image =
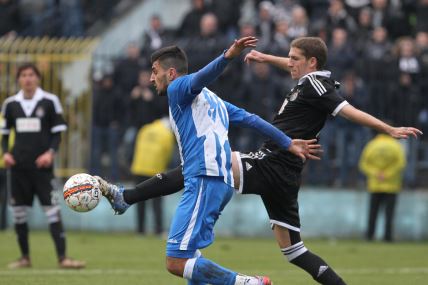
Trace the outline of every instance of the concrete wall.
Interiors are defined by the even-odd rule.
[[[303,237],[356,238],[363,238],[366,226],[368,202],[369,197],[366,191],[314,189],[303,188],[300,192],[300,208]],[[254,195],[235,195],[221,216],[216,227],[216,234],[221,235],[254,236],[271,236],[271,231],[269,227],[268,218],[260,198]],[[428,191],[407,191],[401,193],[398,200],[396,215],[395,233],[396,239],[417,240],[428,239]],[[136,216],[135,207],[131,207],[123,216],[114,216],[107,201],[103,199],[99,205],[93,211],[86,213],[77,213],[62,205],[63,209],[62,214],[64,218],[67,230],[120,231],[134,231]],[[180,193],[164,198],[165,225],[166,231],[180,197]],[[31,228],[46,228],[47,226],[44,215],[39,206],[36,203],[30,218]],[[147,211],[148,232],[152,231],[153,221],[151,211]],[[377,236],[382,236],[384,222],[382,214],[378,224]],[[9,210],[9,224],[11,224],[11,219]]]

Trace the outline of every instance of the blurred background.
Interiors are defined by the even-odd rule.
[[[19,91],[15,80],[17,67],[24,62],[35,62],[42,72],[42,89],[60,96],[69,128],[64,136],[56,163],[59,190],[69,176],[81,172],[100,175],[111,181],[131,185],[146,175],[130,166],[145,159],[136,156],[140,130],[168,114],[165,98],[159,98],[150,84],[150,56],[153,51],[166,45],[177,44],[189,54],[190,72],[198,70],[227,48],[235,38],[252,35],[259,38],[258,50],[287,57],[291,41],[299,36],[317,36],[323,38],[329,47],[327,69],[332,71],[332,77],[341,83],[340,94],[356,107],[397,126],[414,126],[428,134],[428,0],[279,0],[273,1],[230,0],[0,0],[0,102]],[[364,238],[366,229],[369,200],[365,178],[358,166],[363,148],[376,134],[369,130],[339,118],[328,120],[319,137],[325,152],[321,161],[309,162],[305,169],[300,205],[304,236],[315,237]],[[270,121],[281,106],[284,96],[295,84],[286,72],[261,63],[245,66],[241,57],[233,61],[219,79],[210,88],[224,99]],[[400,141],[404,149],[407,162],[403,172],[403,186],[398,199],[395,214],[395,239],[428,240],[428,139],[425,135],[419,138]],[[137,231],[142,234],[165,232],[179,198],[178,194],[163,199],[160,210],[144,213],[133,207],[123,216],[112,219],[106,201],[90,213],[80,214],[64,209],[66,229],[108,231]],[[221,235],[248,236],[270,235],[267,216],[259,198],[236,196],[225,211],[216,230]],[[264,139],[244,129],[232,128],[230,134],[232,149],[254,152]],[[36,208],[30,224],[36,228],[45,228],[43,213]],[[180,164],[176,148],[166,159],[170,168]],[[3,229],[11,225],[11,218],[4,209],[1,215]],[[5,174],[3,170],[1,202],[5,210]],[[142,215],[147,215],[147,223],[140,228]],[[376,234],[382,236],[381,225]],[[385,223],[381,214],[379,224]],[[158,207],[149,203],[149,209]]]

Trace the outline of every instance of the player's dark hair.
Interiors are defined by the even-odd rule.
[[[168,46],[160,49],[151,54],[151,61],[152,65],[155,61],[159,61],[159,63],[163,69],[175,68],[179,74],[188,74],[188,65],[187,56],[185,52],[180,47],[173,45],[175,46]]]
[[[327,54],[328,50],[325,42],[321,38],[317,37],[303,37],[292,40],[291,47],[297,48],[301,50],[306,59],[309,59],[314,56],[317,60],[317,70],[322,70],[326,64],[327,58]]]
[[[22,72],[28,69],[31,69],[36,74],[39,79],[41,78],[41,74],[39,70],[35,64],[31,63],[25,63],[19,66],[17,71],[16,78],[17,79],[19,78]]]

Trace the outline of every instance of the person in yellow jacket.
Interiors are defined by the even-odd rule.
[[[140,183],[153,176],[166,170],[172,157],[175,139],[169,124],[169,119],[166,117],[154,121],[141,127],[137,135],[135,145],[133,160],[131,167],[131,172],[135,177],[136,181]],[[163,230],[162,219],[163,221],[162,197],[152,199],[152,204],[155,221],[155,233],[159,235]],[[137,212],[137,232],[143,234],[145,233],[145,202],[139,202]]]
[[[397,195],[402,188],[403,172],[406,165],[406,159],[405,152],[401,144],[395,139],[387,135],[380,134],[367,143],[363,151],[359,163],[359,168],[367,176],[367,186],[370,193],[370,202],[368,222],[368,227],[366,237],[369,240],[373,240],[376,226],[376,222],[380,206],[385,206],[385,222],[384,241],[390,242],[393,241],[393,221]]]

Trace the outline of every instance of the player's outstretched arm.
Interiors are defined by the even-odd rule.
[[[338,113],[343,117],[358,124],[369,127],[380,132],[388,134],[393,137],[397,139],[408,139],[410,135],[416,138],[424,133],[418,129],[413,127],[395,127],[391,126],[369,114],[362,111],[349,104],[342,108],[342,110]]]
[[[255,50],[251,50],[245,57],[243,61],[249,64],[254,61],[254,62],[267,63],[275,66],[282,69],[289,70],[288,65],[289,58],[285,57],[274,56],[269,54],[263,53]]]

